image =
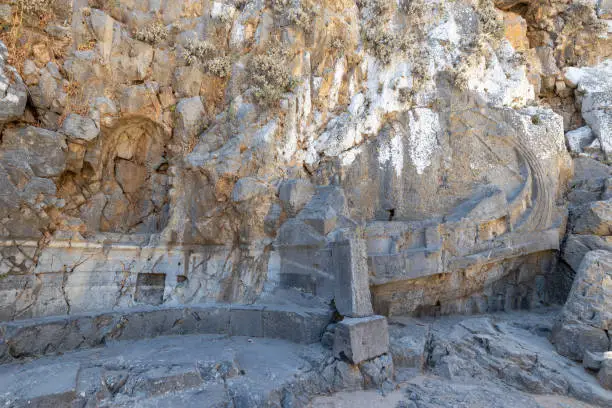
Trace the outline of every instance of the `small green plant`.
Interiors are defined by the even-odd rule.
[[[537,125],[538,125],[542,124],[542,120],[540,116],[541,115],[536,114],[531,117],[532,124]]]
[[[270,45],[264,53],[253,56],[249,62],[247,67],[248,73],[253,85],[255,98],[261,103],[271,104],[277,101],[281,98],[283,93],[290,91],[293,86],[295,81],[290,72],[288,66],[288,51],[277,45]]]
[[[154,21],[136,30],[134,35],[136,39],[152,44],[156,44],[164,41],[168,38],[169,34],[168,30],[160,21]]]

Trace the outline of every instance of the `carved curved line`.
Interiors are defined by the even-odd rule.
[[[554,198],[551,189],[547,182],[546,172],[538,158],[518,140],[513,138],[509,141],[526,162],[530,171],[529,177],[532,179],[532,203],[531,210],[528,216],[516,227],[516,231],[528,232],[533,231],[544,230],[549,227],[552,216],[552,212],[551,203]]]
[[[551,204],[554,199],[554,195],[550,188],[546,172],[537,156],[530,150],[524,146],[527,144],[522,142],[520,135],[512,131],[505,135],[490,134],[491,136],[500,138],[515,148],[519,155],[527,164],[530,174],[527,175],[527,179],[531,178],[532,182],[532,202],[531,209],[527,217],[516,227],[515,231],[523,232],[540,231],[548,228],[552,218],[552,208]],[[478,110],[472,110],[472,112],[482,117],[487,121],[495,125],[499,124],[497,121],[485,115]],[[499,112],[505,118],[504,123],[513,123],[507,112]]]

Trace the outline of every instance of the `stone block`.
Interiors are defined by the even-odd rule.
[[[367,257],[367,245],[364,239],[357,237],[352,237],[332,244],[332,257],[333,269],[336,275],[334,290],[336,308],[340,314],[350,317],[361,317],[373,314],[370,290]]]
[[[121,313],[117,320],[121,330],[112,330],[113,334],[108,336],[118,340],[134,340],[171,334],[172,330],[176,323],[180,321],[182,317],[182,311],[177,308],[161,308],[155,309]]]
[[[300,220],[294,219],[290,219],[282,225],[279,231],[277,242],[277,246],[294,246],[319,248],[325,245],[326,239],[310,226]]]
[[[241,305],[237,306],[232,306],[230,310],[230,336],[263,337],[264,333],[263,326],[263,306],[252,306]]]
[[[390,349],[395,368],[414,368],[421,370],[425,368],[427,357],[427,344],[430,339],[430,327],[417,320],[405,316],[392,318],[389,323]]]
[[[355,364],[377,357],[388,352],[389,348],[389,337],[387,321],[384,316],[370,316],[363,318],[346,318],[339,322],[335,330],[333,351],[335,356],[339,358],[346,359]]]
[[[310,210],[299,214],[298,218],[316,230],[319,234],[326,235],[336,227],[337,219],[337,214],[333,208],[327,206],[316,210]]]
[[[333,186],[318,187],[316,193],[297,216],[298,219],[311,226],[322,235],[326,235],[334,229],[338,220],[338,216],[343,215],[346,210],[346,199],[343,192],[340,188]]]
[[[229,334],[231,314],[229,305],[220,305],[216,304],[212,305],[193,306],[185,310],[182,323],[183,328],[183,332],[190,333],[223,334]]]
[[[568,234],[562,254],[562,258],[575,272],[579,270],[582,261],[587,253],[594,250],[605,250],[612,251],[612,244],[607,243],[602,237],[591,235],[586,235]]]
[[[601,250],[586,253],[575,277],[569,296],[561,314],[561,320],[565,323],[579,322],[605,331],[612,329],[612,284],[612,252]],[[608,351],[604,349],[591,351]]]
[[[288,340],[297,343],[309,344],[319,342],[324,331],[331,319],[331,311],[298,309],[289,307],[288,308],[265,309],[263,312],[263,336],[266,338],[274,338]]]

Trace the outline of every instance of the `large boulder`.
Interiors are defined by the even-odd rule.
[[[575,360],[582,361],[586,351],[595,352],[604,352],[610,349],[609,341],[606,332],[612,329],[612,252],[604,250],[596,250],[586,254],[578,271],[567,301],[552,330],[551,339],[559,353]]]

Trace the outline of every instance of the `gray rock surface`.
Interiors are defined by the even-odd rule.
[[[601,367],[597,376],[599,382],[604,388],[612,391],[612,357],[610,353],[606,353],[606,355],[601,363]]]
[[[601,388],[594,377],[581,366],[559,355],[545,337],[552,330],[551,323],[556,313],[554,310],[547,313],[521,314],[500,314],[489,317],[476,317],[462,321],[457,318],[448,318],[432,324],[433,339],[428,349],[428,361],[433,372],[452,381],[472,381],[476,379],[489,382],[493,379],[506,385],[528,393],[565,395],[599,406],[609,405],[612,400],[612,393]]]
[[[0,42],[0,46],[5,52],[0,55],[0,124],[18,119],[24,112],[28,96],[27,89],[20,75],[16,69],[8,64],[6,60],[8,56],[6,52],[6,47],[4,43]]]
[[[289,217],[295,217],[311,199],[315,191],[314,187],[309,181],[298,179],[283,181],[279,188],[279,198],[285,211],[286,211]]]
[[[15,128],[6,130],[3,134],[2,144],[3,150],[1,153],[4,158],[11,156],[28,164],[36,176],[41,177],[55,177],[60,175],[66,167],[67,147],[64,136],[58,133],[41,128],[29,126],[24,128]]]
[[[69,140],[80,139],[89,142],[95,139],[99,135],[100,131],[95,122],[90,118],[75,114],[69,114],[62,123],[61,132],[66,135]]]
[[[612,307],[609,281],[612,277],[612,252],[597,249],[586,254],[579,268],[567,301],[553,328],[551,340],[555,345],[559,353],[578,361],[583,361],[585,351],[596,352],[605,352],[611,349],[610,341],[607,334],[612,326]]]
[[[578,90],[581,96],[582,112],[583,117],[600,141],[602,148],[608,160],[612,151],[612,140],[610,137],[612,126],[612,118],[610,114],[610,108],[612,105],[611,95],[612,85],[610,78],[610,72],[612,72],[612,64],[608,61],[606,61],[596,67],[581,69],[577,77]]]
[[[586,147],[591,144],[594,138],[593,131],[587,126],[582,127],[566,133],[565,135],[567,144],[570,152],[575,153],[581,153],[584,149]]]
[[[607,200],[605,201],[597,201],[589,203],[582,208],[576,210],[577,214],[573,215],[571,221],[573,225],[573,232],[577,234],[587,234],[603,236],[612,235],[612,200]]]

